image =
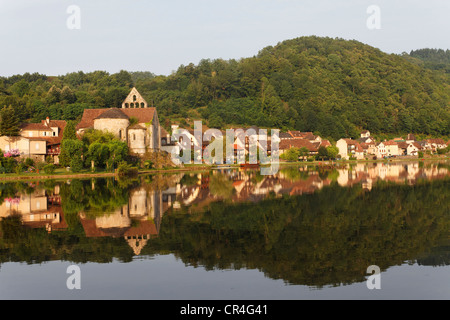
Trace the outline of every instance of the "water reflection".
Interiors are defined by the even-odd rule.
[[[214,170],[203,172],[145,176],[132,180],[101,179],[4,183],[0,185],[0,262],[17,261],[32,263],[53,260],[65,260],[77,262],[110,262],[115,258],[124,262],[131,261],[135,255],[150,256],[163,253],[172,253],[189,265],[203,265],[207,270],[224,269],[255,268],[261,270],[270,278],[282,279],[288,283],[316,286],[333,285],[363,281],[367,265],[376,264],[383,269],[409,261],[433,265],[449,265],[448,241],[450,200],[448,191],[450,171],[448,162],[424,164],[416,162],[403,164],[383,163],[358,164],[351,166],[324,165],[320,166],[286,167],[274,176],[261,176],[258,170]]]

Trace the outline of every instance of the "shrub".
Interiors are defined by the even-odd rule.
[[[44,172],[47,174],[53,174],[56,168],[54,164],[50,163],[46,165],[43,168]]]
[[[27,167],[31,167],[34,166],[34,161],[30,158],[26,158],[23,163],[25,163],[23,164]]]
[[[150,160],[145,160],[143,166],[145,169],[149,169],[153,168],[153,162]]]
[[[74,157],[70,162],[70,167],[72,172],[76,173],[81,171],[83,167],[83,163],[81,159],[82,158]]]
[[[117,172],[119,176],[130,176],[137,175],[138,171],[137,168],[133,167],[129,164],[124,161],[120,162],[117,168]]]

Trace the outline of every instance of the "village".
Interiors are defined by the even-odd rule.
[[[307,160],[319,160],[325,157],[331,160],[373,160],[407,156],[421,157],[425,154],[435,154],[449,147],[450,142],[439,138],[417,141],[414,134],[409,134],[405,137],[399,137],[389,140],[377,141],[368,130],[363,130],[358,139],[344,138],[339,139],[334,146],[330,141],[310,132],[292,131],[280,132],[276,141],[271,141],[271,136],[257,127],[251,127],[242,129],[243,134],[235,136],[233,145],[234,157],[233,161],[239,159],[246,159],[251,151],[253,142],[260,149],[270,155],[273,142],[278,143],[278,155],[283,162],[287,158],[282,156],[293,150],[302,150],[302,153],[289,161]],[[122,108],[85,109],[81,119],[76,126],[77,137],[80,139],[87,130],[97,130],[111,132],[118,140],[128,143],[129,153],[139,157],[151,152],[172,154],[177,156],[172,158],[174,165],[181,165],[178,155],[184,150],[188,150],[190,156],[192,150],[203,150],[191,159],[202,164],[201,157],[210,142],[211,138],[206,138],[208,128],[203,126],[200,135],[190,128],[186,129],[173,125],[169,128],[165,128],[160,125],[156,108],[150,106],[139,93],[136,88],[132,88],[129,94],[122,104]],[[51,119],[47,118],[38,123],[25,123],[21,125],[19,136],[0,136],[0,148],[3,152],[3,157],[16,157],[20,159],[29,158],[36,162],[50,162],[58,165],[64,131],[67,124],[66,120]],[[329,148],[333,148],[337,151],[333,154],[320,152]],[[226,136],[226,131],[214,129],[222,136]]]

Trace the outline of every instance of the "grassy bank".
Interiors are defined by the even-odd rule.
[[[19,174],[15,173],[4,174],[0,174],[0,181],[29,180],[54,179],[92,178],[118,176],[118,173],[104,170],[97,170],[96,172],[92,172],[88,169],[81,170],[80,172],[75,173],[68,171],[64,168],[57,168],[53,174],[47,174],[43,172],[37,173],[23,173]],[[391,163],[408,162],[435,161],[450,160],[449,156],[440,156],[427,156],[423,158],[411,157],[401,157],[385,159],[369,160],[324,160],[308,161],[286,162],[279,162],[280,167],[290,166],[325,165],[340,165],[362,163]],[[165,174],[185,172],[197,172],[207,170],[220,168],[222,165],[190,164],[186,164],[182,167],[159,169],[142,169],[138,171],[138,175],[151,174]],[[239,168],[238,164],[225,165],[224,163],[223,168]]]

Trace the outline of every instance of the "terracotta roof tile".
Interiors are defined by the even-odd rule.
[[[313,144],[307,140],[303,139],[291,139],[289,140],[281,140],[279,144],[279,149],[282,150],[290,149],[292,147],[299,148],[306,147],[309,151],[313,151],[313,152],[318,150],[318,147]]]
[[[46,126],[41,123],[25,123],[20,126],[21,131],[22,130],[30,130],[37,131],[35,130],[42,131],[53,131],[48,127]]]
[[[138,119],[139,123],[148,123],[152,121],[156,110],[156,108],[152,107],[150,108],[145,108],[129,109],[123,108],[121,109],[115,108],[124,114],[129,118],[134,117]],[[85,109],[81,120],[76,127],[77,130],[92,127],[94,126],[94,119],[100,116],[104,112],[108,110],[114,108],[102,108],[100,109]]]

